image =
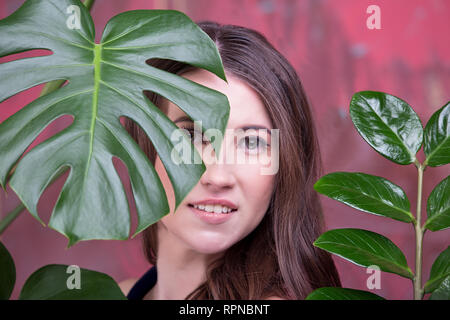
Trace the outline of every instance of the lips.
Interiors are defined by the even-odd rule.
[[[209,209],[217,207],[223,209],[223,208],[230,209],[233,211],[237,210],[237,205],[230,201],[225,199],[205,199],[195,202],[189,203],[190,206],[196,206],[203,210],[206,208],[210,208]],[[209,211],[207,212],[216,212],[213,210]]]
[[[207,212],[211,213],[213,212],[217,214],[221,214],[220,213],[226,214],[230,213],[233,209],[229,208],[229,207],[218,204],[213,204],[215,205],[210,204],[202,205],[204,204],[201,204],[197,205],[193,205],[194,208]]]
[[[228,220],[238,208],[233,202],[223,199],[205,199],[197,202],[189,203],[188,205],[199,218],[206,222],[210,224],[219,224],[224,222]]]

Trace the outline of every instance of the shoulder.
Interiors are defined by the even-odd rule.
[[[118,283],[118,284],[120,288],[124,294],[124,295],[128,295],[129,292],[134,285],[138,280],[137,278],[131,278],[124,280]]]

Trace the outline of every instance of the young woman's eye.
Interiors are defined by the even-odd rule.
[[[239,143],[239,147],[243,147],[247,150],[251,152],[257,152],[266,149],[268,146],[267,142],[262,138],[258,136],[245,136],[244,138],[240,139]]]
[[[208,143],[208,141],[201,131],[195,131],[194,128],[182,128],[189,132],[192,143],[197,144],[195,143],[200,143],[204,144]]]

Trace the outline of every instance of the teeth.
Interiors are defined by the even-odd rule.
[[[217,205],[192,205],[196,208],[207,212],[213,212],[218,214],[221,213],[229,213],[233,210],[232,209],[226,206],[223,206],[219,204],[215,204]]]

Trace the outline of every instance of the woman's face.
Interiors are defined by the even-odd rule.
[[[206,170],[197,184],[185,198],[174,214],[175,199],[171,183],[160,159],[156,157],[155,166],[167,194],[171,211],[158,222],[158,233],[159,241],[169,240],[172,245],[176,243],[198,253],[209,254],[221,253],[242,239],[255,229],[263,218],[268,207],[274,186],[274,175],[261,175],[261,168],[267,164],[265,157],[270,156],[270,131],[272,124],[265,107],[258,94],[244,82],[231,74],[227,73],[228,84],[214,75],[204,70],[194,70],[182,75],[186,78],[221,92],[227,96],[230,104],[230,115],[219,158],[223,161],[213,162],[214,154],[209,143],[203,142],[201,138],[193,141],[206,166]],[[174,121],[187,115],[170,101],[164,100],[168,118]],[[176,122],[177,127],[193,130],[194,126],[190,119]],[[268,128],[266,134],[261,130],[248,130],[247,127]],[[233,159],[226,159],[234,151]]]

